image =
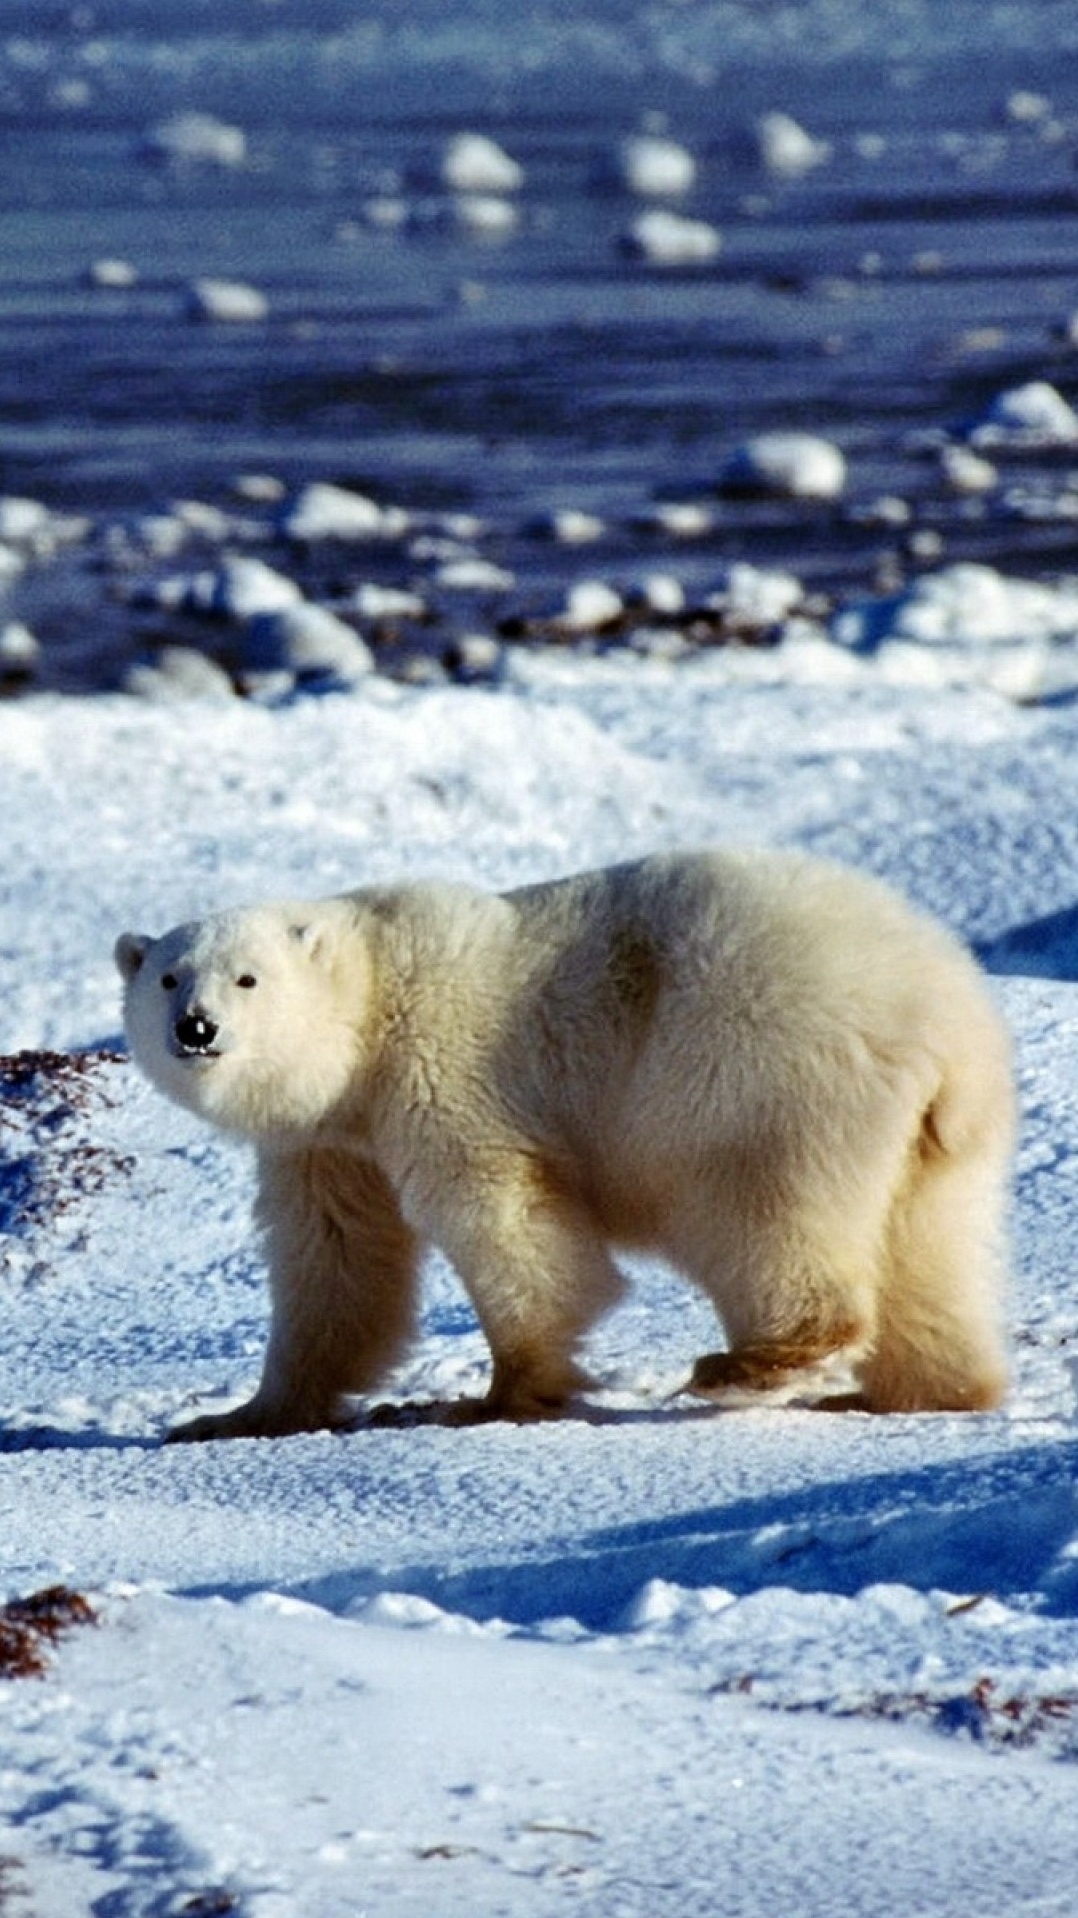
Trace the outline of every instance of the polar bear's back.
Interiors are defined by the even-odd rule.
[[[655,1023],[700,1023],[711,1035],[767,1026],[772,1036],[792,1026],[806,1039],[819,1021],[833,1019],[881,1040],[893,1029],[906,1040],[948,1025],[950,1002],[975,998],[996,1021],[981,972],[956,938],[877,880],[796,852],[705,852],[659,855],[507,894],[518,918],[518,941],[534,966],[537,989],[588,1004],[592,1018],[601,1011],[608,1039],[623,1025],[639,1043]]]
[[[1009,1044],[978,966],[954,937],[876,880],[791,852],[721,852],[661,855],[509,894],[531,971],[512,1069],[563,1110],[580,1146],[598,1137],[608,1158],[653,1153],[665,1130],[682,1150],[696,1139],[702,1150],[721,1134],[786,1130],[801,1116],[826,1129],[829,1106],[872,1122],[877,1100],[900,1080],[923,1087],[926,1105],[948,1085],[965,1088],[955,1126],[971,1121],[981,1097],[993,1112],[1009,1105]]]

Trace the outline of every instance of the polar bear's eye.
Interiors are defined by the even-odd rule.
[[[178,982],[176,976],[171,973],[165,973],[161,978],[160,982],[163,989],[167,991],[171,991],[175,989]]]
[[[254,975],[248,973],[244,973],[237,978],[236,983],[237,986],[244,989],[252,989],[257,985],[257,981]]]

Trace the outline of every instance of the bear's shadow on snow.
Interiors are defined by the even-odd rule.
[[[971,1503],[970,1467],[959,1465],[914,1473],[883,1474],[855,1484],[842,1482],[784,1496],[745,1499],[728,1506],[698,1509],[666,1520],[609,1527],[586,1536],[581,1548],[545,1562],[483,1569],[448,1577],[434,1566],[410,1574],[406,1589],[418,1589],[445,1609],[524,1624],[563,1614],[599,1631],[621,1625],[643,1586],[655,1578],[692,1589],[716,1585],[742,1596],[770,1586],[853,1595],[870,1584],[889,1583],[960,1593],[1042,1593],[1046,1576],[1051,1590],[1045,1609],[1067,1614],[1078,1610],[1078,1563],[1050,1578],[1050,1568],[1074,1537],[1078,1521],[1078,1443],[1063,1447],[1068,1467],[1049,1483],[1033,1487],[1016,1466],[1005,1475],[1014,1481],[1004,1490],[995,1471],[982,1499]]]
[[[1039,1445],[1019,1457],[972,1460],[834,1481],[788,1493],[745,1498],[657,1519],[601,1527],[571,1542],[554,1541],[534,1556],[447,1571],[443,1562],[421,1562],[375,1574],[360,1567],[290,1586],[290,1593],[336,1613],[387,1590],[421,1596],[452,1613],[529,1628],[545,1620],[569,1617],[592,1631],[624,1629],[641,1590],[654,1579],[689,1589],[720,1587],[740,1598],[770,1587],[852,1596],[870,1585],[894,1583],[920,1590],[1014,1598],[1035,1594],[1038,1611],[1063,1617],[1078,1614],[1078,1560],[1068,1553],[1078,1529],[1078,1440]]]
[[[491,1423],[484,1415],[484,1398],[467,1396],[381,1401],[365,1406],[340,1430],[348,1434],[429,1427],[468,1431],[482,1428]],[[560,1425],[583,1424],[596,1427],[656,1424],[662,1426],[693,1421],[710,1422],[716,1415],[715,1405],[699,1400],[686,1403],[683,1387],[655,1405],[632,1407],[607,1406],[585,1398],[575,1398],[558,1411],[553,1421]]]
[[[1078,980],[1078,905],[1069,906],[1012,928],[993,940],[984,942],[975,948],[978,957],[990,973],[1073,981]]]
[[[7,1427],[0,1421],[0,1456],[27,1452],[64,1451],[156,1451],[159,1447],[159,1438],[152,1434],[117,1434],[101,1428],[93,1428],[80,1431],[44,1424]]]

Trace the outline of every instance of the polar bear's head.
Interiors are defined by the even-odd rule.
[[[124,1017],[132,1053],[145,1074],[168,1096],[224,1128],[256,1137],[307,1130],[329,1119],[354,1084],[367,975],[361,939],[343,940],[343,901],[306,905],[272,905],[225,913],[176,928],[159,938],[124,932],[116,943],[115,958],[125,984]]]

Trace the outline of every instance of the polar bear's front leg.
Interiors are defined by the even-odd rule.
[[[624,1292],[624,1280],[611,1259],[601,1226],[552,1166],[532,1155],[504,1151],[477,1162],[471,1155],[454,1182],[452,1202],[432,1224],[432,1236],[446,1253],[469,1294],[493,1355],[491,1386],[484,1400],[463,1402],[452,1410],[460,1421],[500,1418],[522,1420],[552,1416],[590,1382],[577,1361],[576,1350],[582,1335]]]
[[[261,1157],[258,1215],[266,1235],[272,1305],[271,1327],[262,1380],[253,1398],[230,1412],[202,1415],[171,1430],[169,1440],[276,1436],[350,1423],[347,1395],[373,1388],[402,1354],[415,1328],[417,1241],[402,1218],[392,1188],[373,1164],[351,1152],[315,1147],[291,1154],[265,1152]]]

